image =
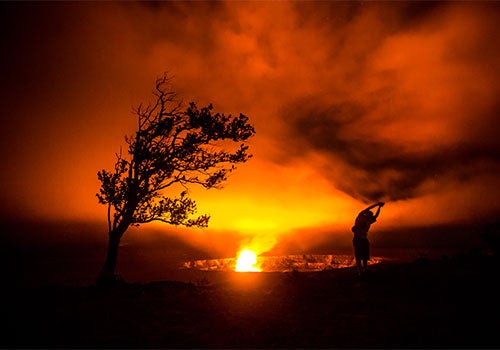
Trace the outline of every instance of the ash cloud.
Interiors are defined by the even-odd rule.
[[[322,164],[325,174],[339,189],[364,202],[372,202],[380,200],[397,200],[413,198],[422,194],[421,187],[428,181],[439,177],[446,181],[452,178],[462,181],[468,181],[479,175],[492,171],[497,171],[500,166],[500,142],[492,146],[484,147],[476,140],[467,140],[423,152],[406,149],[399,144],[376,138],[359,138],[345,131],[353,122],[359,127],[371,128],[368,121],[363,125],[363,119],[366,114],[365,108],[360,105],[343,104],[326,107],[322,110],[317,110],[319,103],[315,101],[300,101],[289,107],[286,115],[289,120],[290,138],[295,141],[291,153],[296,157],[305,157],[314,152],[324,155],[327,162]],[[418,126],[408,122],[409,132]]]
[[[255,158],[238,171],[229,188],[219,195],[220,201],[251,204],[269,200],[269,213],[306,213],[302,204],[312,199],[319,204],[307,225],[322,225],[333,212],[342,212],[331,221],[351,221],[350,212],[356,210],[360,201],[397,200],[402,215],[426,207],[425,216],[439,218],[450,213],[449,202],[457,203],[459,216],[474,207],[498,217],[500,150],[498,131],[500,68],[499,40],[500,6],[497,2],[427,2],[178,2],[45,4],[39,3],[7,3],[2,9],[3,38],[8,54],[2,57],[4,103],[1,108],[5,122],[1,132],[5,170],[1,176],[3,202],[12,203],[14,199],[41,215],[105,217],[95,200],[97,169],[111,166],[125,134],[130,134],[136,125],[129,106],[149,101],[153,79],[166,70],[174,76],[174,87],[179,96],[202,105],[210,103],[225,113],[245,113],[254,123],[258,134],[250,145]],[[313,195],[296,179],[301,169],[308,178]],[[248,207],[246,221],[265,221]],[[213,203],[215,195],[202,194],[197,199]],[[220,212],[208,207],[214,218],[228,209],[221,205]],[[350,195],[344,196],[332,187]]]
[[[411,199],[440,191],[449,182],[467,184],[500,171],[500,141],[493,135],[498,129],[496,117],[500,111],[496,92],[500,84],[499,70],[495,62],[500,59],[495,22],[500,19],[498,6],[493,4],[429,4],[415,13],[412,6],[403,6],[383,12],[376,4],[367,8],[356,7],[343,27],[351,26],[351,30],[340,36],[344,45],[332,47],[332,65],[326,66],[324,74],[330,79],[330,87],[323,83],[323,93],[298,98],[283,107],[280,114],[286,125],[287,134],[282,140],[288,150],[280,155],[285,159],[295,159],[319,154],[323,161],[317,164],[337,188],[364,202]],[[374,29],[367,46],[360,45],[363,40],[353,36],[354,28]],[[347,67],[343,74],[330,74],[340,67]],[[378,20],[383,16],[389,15],[388,23]]]

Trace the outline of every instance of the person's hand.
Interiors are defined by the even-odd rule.
[[[378,203],[380,207],[382,207],[386,204],[384,202],[380,202]]]

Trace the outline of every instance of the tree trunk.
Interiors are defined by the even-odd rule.
[[[121,230],[120,231],[118,227],[116,230],[109,232],[108,246],[106,259],[102,268],[99,276],[97,279],[97,285],[102,286],[107,286],[116,284],[118,281],[117,275],[115,275],[115,270],[117,262],[119,242],[125,230]]]

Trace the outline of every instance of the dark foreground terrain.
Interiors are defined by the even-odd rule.
[[[6,348],[313,348],[500,348],[500,334],[497,318],[499,314],[498,260],[492,257],[463,255],[439,260],[420,260],[404,264],[381,264],[373,267],[369,274],[359,278],[351,268],[310,273],[207,273],[194,284],[169,281],[140,284],[125,284],[118,287],[105,289],[93,287],[51,287],[10,290],[3,285],[3,322],[1,345]]]

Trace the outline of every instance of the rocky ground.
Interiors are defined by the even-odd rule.
[[[13,289],[3,286],[3,321],[1,344],[3,348],[441,348],[500,348],[500,340],[496,318],[499,312],[498,260],[490,256],[460,255],[436,260],[420,259],[411,263],[374,265],[368,274],[360,277],[350,268],[317,272],[263,273],[207,273],[194,283],[163,281],[140,284],[124,284],[115,288],[79,287],[52,287]]]

